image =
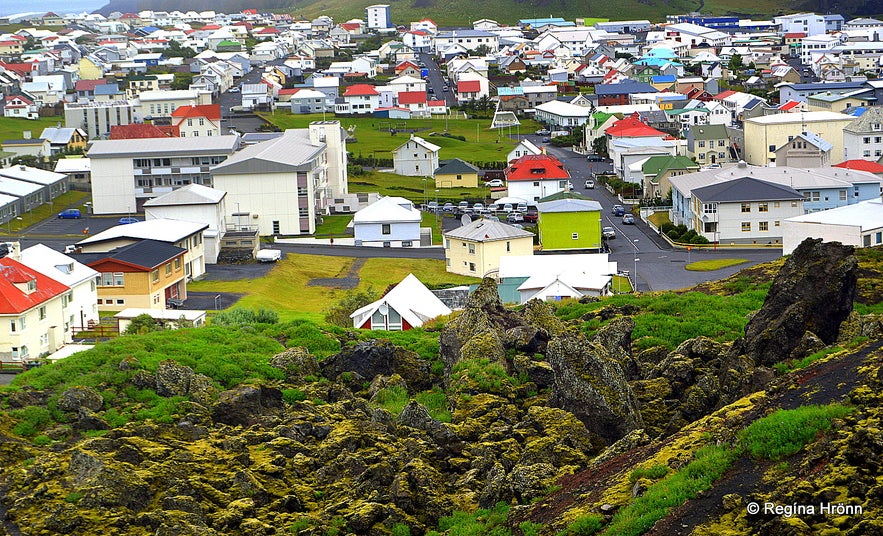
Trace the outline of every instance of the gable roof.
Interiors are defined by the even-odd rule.
[[[794,137],[795,140],[799,138],[804,140],[815,147],[822,152],[830,151],[833,147],[833,145],[815,134],[807,132],[804,132]],[[791,143],[792,139],[776,149],[777,151]]]
[[[699,169],[699,165],[688,157],[684,156],[659,155],[649,157],[642,166],[642,172],[646,175],[652,175],[657,177],[666,171],[674,169]]]
[[[457,82],[457,92],[462,93],[475,93],[480,92],[481,88],[480,81],[476,80],[466,80]]]
[[[235,174],[264,172],[268,173],[297,171],[317,157],[325,148],[324,143],[315,146],[310,139],[308,129],[287,129],[279,136],[247,147],[233,154],[221,163],[211,168],[212,174]]]
[[[171,113],[172,117],[183,118],[204,117],[212,121],[217,121],[221,119],[221,109],[219,104],[194,105],[190,105],[180,106]]]
[[[78,129],[74,128],[56,127],[45,127],[40,135],[40,139],[47,139],[50,143],[61,144],[65,144],[69,143],[74,134]],[[81,135],[83,134],[81,130]]]
[[[774,200],[804,200],[804,195],[788,186],[782,185],[760,180],[752,177],[740,177],[732,180],[695,189],[691,192],[694,196],[704,202],[716,202],[727,203]]]
[[[707,125],[691,125],[690,130],[694,139],[705,140],[713,139],[711,140],[728,138],[728,133],[725,125],[715,124],[711,124]]]
[[[19,314],[40,305],[53,298],[70,290],[68,286],[61,283],[40,272],[25,265],[9,257],[0,258],[0,314]],[[28,293],[20,289],[14,285],[26,283],[32,280],[36,280],[36,290]]]
[[[184,254],[187,250],[162,241],[146,239],[105,252],[83,253],[73,253],[68,256],[91,267],[109,261],[114,261],[145,270],[152,270],[173,259]]]
[[[211,204],[219,203],[226,195],[226,191],[217,189],[202,185],[192,183],[160,196],[151,199],[145,202],[143,206],[148,207],[171,206]]]
[[[859,159],[849,160],[831,166],[835,167],[868,172],[878,174],[883,173],[883,165],[876,162]]]
[[[21,262],[25,265],[54,279],[63,284],[71,287],[90,280],[99,275],[97,271],[74,260],[70,257],[43,244],[36,244],[21,251]]]
[[[565,197],[567,198],[554,199],[546,201],[540,200],[537,204],[538,213],[561,213],[584,212],[599,212],[603,209],[599,202],[593,200]]]
[[[412,135],[409,140],[404,143],[396,148],[395,151],[398,151],[407,145],[407,143],[412,141],[422,147],[426,150],[432,152],[437,152],[442,148],[439,146],[431,143],[427,141],[420,137]]]
[[[418,104],[427,102],[427,97],[426,93],[421,91],[403,92],[398,93],[398,100],[399,104]]]
[[[506,168],[505,173],[507,181],[528,181],[545,180],[566,179],[570,179],[570,174],[564,167],[563,163],[555,157],[547,154],[541,154],[537,155],[526,155],[521,157],[513,162]]]
[[[665,138],[671,136],[648,125],[641,120],[638,113],[634,112],[629,116],[618,121],[606,129],[605,134],[615,137],[660,137]]]
[[[529,237],[534,237],[533,233],[523,230],[502,222],[485,219],[479,219],[444,233],[445,237],[449,238],[479,242],[484,242],[515,239]]]
[[[124,238],[143,240],[166,243],[175,243],[200,231],[208,228],[208,224],[204,223],[162,218],[121,225],[117,225],[87,238],[76,243],[79,245],[96,244]]]
[[[347,87],[344,93],[343,97],[358,96],[366,96],[379,95],[379,94],[373,85],[367,84],[354,84],[354,85]]]
[[[111,125],[110,138],[112,140],[141,139],[173,137],[178,137],[178,128],[170,126],[161,126],[143,123],[134,123],[125,125]]]
[[[434,171],[434,174],[464,174],[479,173],[479,169],[473,165],[458,158],[443,161],[441,161],[439,168]]]
[[[414,205],[410,200],[401,197],[389,196],[380,199],[355,213],[352,221],[357,224],[365,223],[420,222],[422,219],[422,213]]]
[[[439,316],[450,314],[451,310],[410,272],[404,279],[379,300],[358,309],[350,315],[356,327],[361,326],[384,304],[399,313],[406,322],[413,327],[419,327],[426,321]]]

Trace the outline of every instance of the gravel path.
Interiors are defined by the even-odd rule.
[[[358,276],[360,270],[367,260],[363,258],[358,258],[353,263],[349,270],[343,277],[333,278],[314,278],[307,282],[307,286],[321,286],[349,290],[357,287],[360,280]]]

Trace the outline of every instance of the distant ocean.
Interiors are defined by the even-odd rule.
[[[32,0],[0,0],[0,16],[22,13],[35,12],[47,12],[51,11],[61,15],[71,13],[91,12],[100,8],[107,4],[107,0],[40,0],[36,1]]]

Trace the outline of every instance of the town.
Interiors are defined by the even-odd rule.
[[[4,233],[0,313],[0,361],[16,365],[43,358],[104,326],[120,333],[137,316],[146,314],[163,324],[203,325],[209,309],[220,309],[222,295],[204,276],[233,263],[256,259],[248,278],[265,274],[269,265],[310,249],[320,255],[344,249],[352,256],[435,259],[453,289],[431,292],[412,274],[383,297],[352,310],[352,328],[407,330],[456,308],[481,277],[496,277],[503,302],[518,304],[682,287],[707,280],[670,267],[671,259],[718,253],[758,262],[789,254],[808,236],[863,247],[883,245],[883,128],[878,99],[882,21],[803,13],[756,20],[694,13],[668,16],[666,21],[540,18],[506,22],[482,19],[465,28],[440,28],[430,18],[395,26],[393,5],[372,5],[362,18],[338,23],[326,16],[310,20],[246,9],[239,13],[153,12],[69,15],[28,13],[0,18],[0,84],[3,112],[0,146],[0,232]]]

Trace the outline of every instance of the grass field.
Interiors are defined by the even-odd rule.
[[[350,192],[377,192],[385,196],[398,196],[406,198],[417,204],[436,200],[442,205],[446,202],[452,202],[456,204],[463,199],[471,202],[484,201],[489,193],[488,188],[439,188],[437,192],[434,179],[430,178],[416,177],[398,175],[393,173],[376,171],[367,171],[362,175],[349,177],[348,188]]]
[[[685,270],[696,271],[712,271],[749,262],[746,259],[730,258],[728,259],[720,259],[704,260],[690,263],[685,266]]]
[[[86,215],[86,208],[82,203],[87,199],[89,194],[85,192],[75,191],[69,191],[55,199],[52,203],[47,203],[37,207],[30,211],[21,215],[19,219],[10,220],[7,224],[0,226],[0,234],[17,234],[20,230],[53,216],[62,210],[71,206],[80,209],[82,214]],[[86,220],[82,219],[83,225],[86,228]]]
[[[344,277],[354,264],[355,258],[292,254],[288,254],[285,260],[281,261],[263,278],[251,280],[225,281],[196,281],[188,284],[188,290],[196,292],[229,292],[246,294],[235,306],[252,309],[267,308],[278,312],[281,321],[306,319],[322,323],[325,309],[344,295],[344,290],[318,286],[308,286],[308,282],[315,278]],[[372,287],[381,293],[388,285],[400,282],[408,273],[412,273],[429,287],[477,283],[478,279],[451,274],[445,271],[445,261],[426,259],[393,259],[373,258],[367,260],[359,272],[360,281],[359,288]]]
[[[64,122],[64,117],[43,117],[36,120],[31,120],[19,118],[12,118],[0,117],[0,144],[5,140],[23,139],[23,131],[31,131],[32,137],[37,138],[42,132],[45,127],[56,127],[59,121]]]
[[[489,130],[490,119],[448,119],[440,118],[426,119],[392,120],[369,117],[365,118],[339,118],[341,126],[345,128],[355,127],[354,135],[357,141],[347,143],[347,150],[356,156],[392,159],[392,151],[407,141],[410,135],[403,132],[392,135],[388,131],[390,127],[400,129],[420,129],[415,134],[440,147],[440,159],[459,158],[473,162],[505,161],[509,151],[517,145],[515,141],[507,137],[510,131],[502,129]],[[295,128],[305,128],[313,121],[322,120],[322,114],[303,115],[277,111],[273,114],[260,114],[263,118],[282,129]],[[522,124],[519,130],[523,133],[532,133],[540,126],[536,122],[529,120]],[[441,133],[447,130],[452,135],[465,137],[466,141],[438,136],[432,136],[431,133]],[[516,130],[512,130],[511,134],[517,134]]]

